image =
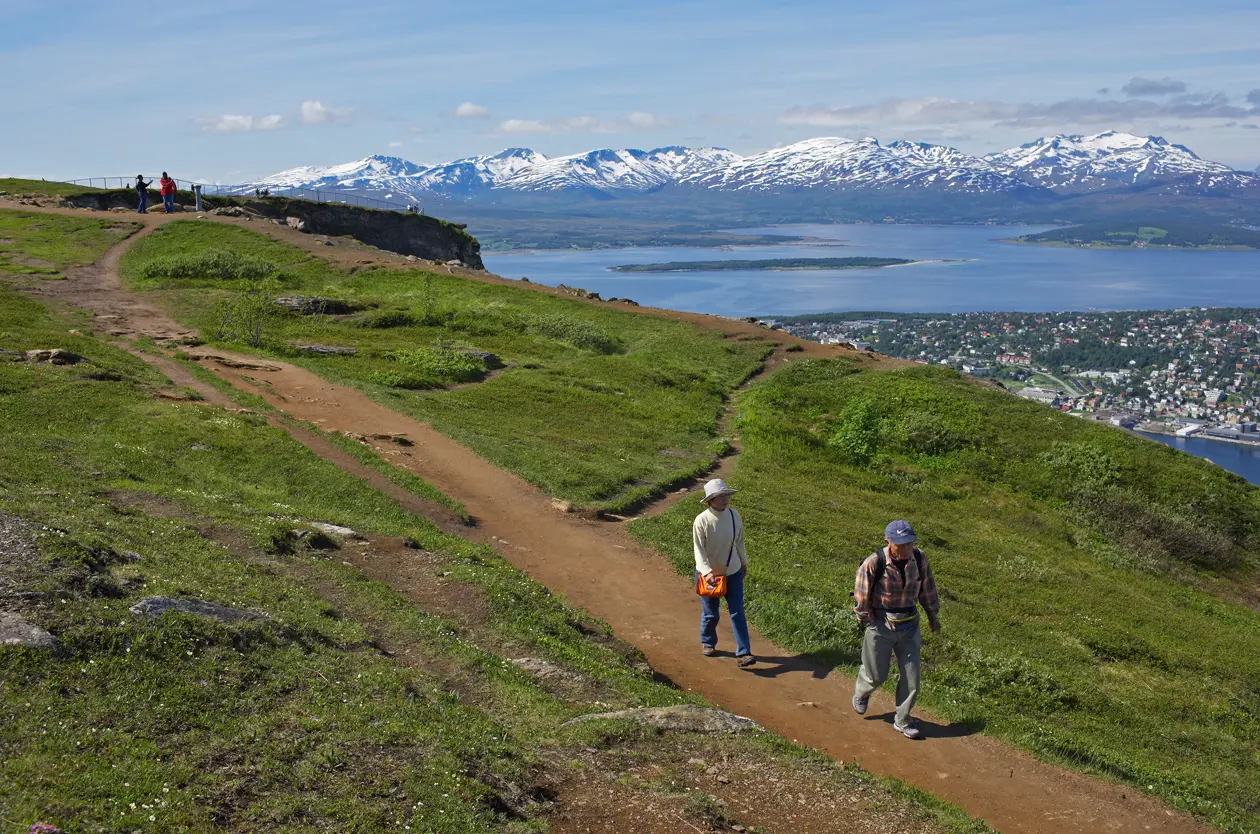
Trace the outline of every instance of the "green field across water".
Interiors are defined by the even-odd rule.
[[[762,270],[800,270],[807,269],[822,270],[874,268],[905,265],[917,262],[908,259],[867,257],[846,257],[842,258],[787,258],[747,260],[690,261],[643,264],[632,264],[610,267],[611,271],[649,273],[693,271]]]

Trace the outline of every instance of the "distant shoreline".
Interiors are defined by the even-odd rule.
[[[1042,241],[1019,238],[998,238],[996,242],[1021,245],[1092,250],[1097,251],[1252,251],[1260,251],[1257,247],[1239,246],[1173,246],[1153,244],[1149,244],[1143,247],[1137,247],[1127,244],[1121,245],[1099,244],[1085,244],[1056,241]]]
[[[716,261],[687,261],[645,264],[626,264],[607,267],[609,271],[628,273],[660,273],[726,271],[780,271],[833,270],[883,268],[902,266],[923,262],[905,259],[887,258],[859,257],[855,258],[798,258]]]

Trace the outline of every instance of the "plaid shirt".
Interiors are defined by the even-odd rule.
[[[860,618],[870,618],[873,609],[909,609],[920,603],[931,618],[935,617],[940,606],[934,577],[926,555],[919,551],[925,574],[920,578],[917,562],[913,556],[905,561],[905,575],[903,580],[901,571],[891,555],[887,555],[884,573],[880,585],[878,599],[872,599],[872,587],[875,577],[875,568],[881,556],[879,550],[865,559],[857,571],[854,591],[855,611]]]

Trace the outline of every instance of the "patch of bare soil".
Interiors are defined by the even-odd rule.
[[[842,832],[892,834],[939,831],[937,824],[916,816],[902,801],[893,799],[887,791],[839,768],[772,753],[763,746],[744,738],[662,735],[645,740],[601,749],[592,747],[555,751],[548,768],[557,801],[549,818],[553,834],[620,834],[631,831],[664,834],[693,831],[704,832],[740,831],[803,834]]]

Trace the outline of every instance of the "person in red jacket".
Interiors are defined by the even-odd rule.
[[[176,182],[164,170],[160,180],[160,189],[166,213],[173,213],[174,209],[174,200],[176,189]]]

